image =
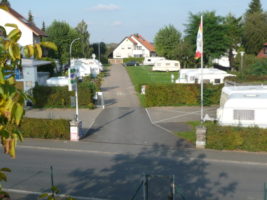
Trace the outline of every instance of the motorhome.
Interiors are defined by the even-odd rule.
[[[220,106],[217,110],[217,119],[219,124],[221,125],[228,126],[226,125],[235,126],[248,127],[255,126],[263,128],[267,128],[267,120],[266,116],[267,110],[267,86],[258,85],[260,86],[225,86],[222,90],[220,102]]]
[[[156,62],[161,60],[165,60],[165,58],[163,57],[146,57],[143,62],[143,65],[149,65],[153,66],[155,63]]]
[[[189,69],[181,69],[179,74],[179,78],[176,81],[176,83],[184,83],[199,84],[201,83],[201,79],[203,76],[203,82],[206,83],[210,83],[215,85],[224,83],[224,78],[227,77],[231,76],[235,76],[236,75],[229,74],[226,72],[222,70],[211,68],[205,68],[201,69],[201,68],[196,69],[190,68],[192,69],[187,68]]]
[[[153,71],[163,71],[167,72],[170,71],[179,71],[180,69],[180,62],[175,60],[159,60],[158,62],[157,60],[152,68]]]

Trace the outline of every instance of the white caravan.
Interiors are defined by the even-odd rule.
[[[248,127],[255,126],[263,128],[267,128],[267,119],[266,115],[267,111],[267,86],[225,86],[222,90],[220,102],[220,108],[217,109],[217,119],[219,124],[226,126],[228,125],[233,126],[237,126]]]
[[[165,72],[172,71],[179,71],[180,69],[180,62],[175,60],[159,60],[158,62],[157,60],[152,68],[153,71],[167,71]]]
[[[203,81],[205,83],[210,83],[215,85],[224,83],[224,78],[227,77],[231,76],[235,76],[236,75],[229,74],[226,72],[222,70],[211,68],[204,68],[201,70],[201,68],[193,69],[195,68],[189,69],[190,68],[186,69],[181,69],[179,74],[179,78],[176,81],[176,83],[183,83],[196,84],[200,84],[201,82],[201,78],[202,76],[203,75]],[[203,74],[202,73],[202,72],[203,69]]]
[[[69,81],[68,77],[62,76],[58,76],[60,77],[52,77],[48,79],[47,80],[46,82],[48,86],[68,86],[69,82]]]
[[[143,62],[143,65],[149,65],[153,66],[156,62],[161,60],[165,60],[165,58],[163,57],[146,57]]]

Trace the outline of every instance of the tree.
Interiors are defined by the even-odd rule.
[[[250,15],[251,14],[257,13],[261,13],[263,12],[262,7],[260,0],[252,0],[249,5],[249,8],[246,12],[246,16]]]
[[[241,17],[238,18],[234,17],[231,13],[224,18],[224,25],[226,29],[226,36],[225,34],[227,44],[228,54],[230,65],[232,68],[234,65],[234,56],[233,52],[234,50],[237,51],[240,47],[240,46],[242,39],[242,30]]]
[[[99,57],[99,47],[100,49],[100,58],[101,62],[104,61],[108,60],[107,59],[106,56],[107,48],[105,43],[103,42],[99,42],[101,43],[93,43],[92,46],[93,52],[96,56],[97,60]]]
[[[10,7],[10,2],[7,0],[2,0],[0,4],[2,5],[6,5],[6,6]]]
[[[44,33],[46,30],[46,26],[44,20],[42,23],[42,29],[41,29]]]
[[[77,26],[76,28],[75,28],[79,35],[81,43],[81,50],[82,54],[81,57],[88,58],[91,56],[92,50],[90,47],[90,43],[89,42],[90,35],[88,31],[88,27],[85,21],[83,19]]]
[[[263,43],[267,42],[267,13],[256,12],[247,16],[245,19],[245,22],[243,28],[243,33],[242,42],[245,48],[246,53],[250,54],[254,54],[256,55],[262,47]]]
[[[72,41],[80,36],[75,29],[71,28],[69,24],[65,22],[55,21],[48,27],[47,26],[46,32],[48,36],[48,37],[44,40],[53,42],[58,46],[58,50],[57,52],[51,51],[48,52],[49,57],[51,57],[59,60],[61,64],[65,64],[69,62],[70,57],[69,53],[70,45]],[[72,54],[73,57],[77,57],[78,54],[82,52],[80,47],[81,45],[80,41],[76,41],[78,42],[75,42],[72,49],[73,49]]]
[[[195,67],[194,56],[195,56],[194,52],[194,48],[193,47],[189,41],[185,39],[182,39],[177,47],[177,58],[175,59],[179,60],[182,68],[186,68]]]
[[[34,18],[32,14],[31,9],[28,14],[28,22],[31,22],[29,23],[34,24]]]
[[[226,29],[224,25],[223,24],[223,17],[219,16],[216,15],[215,12],[202,12],[204,13],[194,14],[190,13],[189,19],[189,23],[187,24],[186,25],[185,34],[186,32],[186,37],[185,37],[196,50],[196,40],[198,29],[200,22],[201,14],[203,17],[203,37],[204,45],[203,49],[204,53],[204,63],[207,63],[206,64],[214,58],[217,58],[224,54],[227,50],[227,44],[225,36],[226,34]]]
[[[175,59],[176,55],[176,50],[181,38],[181,33],[172,25],[168,25],[170,26],[165,26],[165,27],[159,30],[154,39],[156,53],[160,56],[166,57],[168,59]]]

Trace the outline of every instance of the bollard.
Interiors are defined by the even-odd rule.
[[[82,121],[79,121],[74,120],[70,121],[70,140],[73,141],[79,141],[79,139],[83,136],[82,131]]]
[[[205,149],[206,143],[206,131],[207,131],[206,127],[202,126],[198,126],[197,128],[196,126],[196,148],[203,149]]]

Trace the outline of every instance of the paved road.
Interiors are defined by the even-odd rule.
[[[88,146],[83,144],[80,149],[75,149],[70,147],[78,143],[73,143],[72,145],[66,144],[66,148],[55,146],[52,148],[32,148],[28,146],[18,146],[18,159],[12,159],[2,156],[0,158],[0,163],[4,163],[12,169],[12,173],[8,175],[8,182],[3,183],[4,188],[8,188],[12,195],[13,200],[25,200],[36,199],[36,195],[30,195],[36,192],[47,192],[50,185],[50,165],[53,165],[54,171],[54,182],[64,194],[70,194],[78,199],[100,199],[121,200],[130,199],[135,192],[141,181],[142,174],[146,173],[154,175],[175,175],[175,180],[179,189],[188,200],[256,200],[261,200],[263,197],[263,184],[267,179],[265,175],[267,172],[267,154],[221,152],[207,151],[196,151],[192,149],[181,150],[173,149],[163,145],[145,146],[138,149],[141,151],[134,153],[121,153],[97,151],[91,151]],[[150,199],[165,200],[169,191],[170,180],[167,178],[149,178],[149,191]],[[136,199],[141,200],[141,194],[139,193]]]
[[[119,144],[131,144],[166,145],[179,148],[184,147],[193,147],[183,140],[178,138],[162,129],[153,125],[150,120],[144,108],[139,107],[139,103],[133,86],[125,69],[122,65],[112,65],[110,69],[109,76],[105,78],[103,85],[104,97],[107,105],[106,109],[101,112],[89,132],[89,135],[82,141],[89,141]]]

